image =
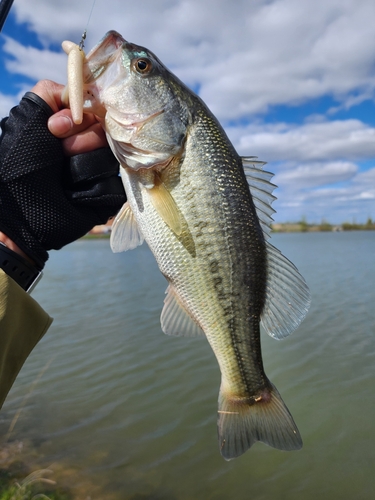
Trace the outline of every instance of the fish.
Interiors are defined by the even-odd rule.
[[[120,173],[128,200],[115,218],[110,243],[114,253],[132,249],[146,241],[168,283],[161,319],[161,327],[166,335],[206,337],[216,357],[221,373],[221,382],[218,402],[217,427],[220,452],[227,461],[240,456],[258,441],[280,450],[299,450],[302,446],[302,438],[292,416],[276,388],[266,375],[261,353],[261,326],[274,339],[284,338],[297,328],[307,313],[311,301],[308,286],[295,266],[269,242],[271,229],[275,185],[271,183],[272,173],[263,169],[264,163],[251,156],[240,157],[219,122],[201,99],[172,73],[150,50],[127,41],[118,32],[110,31],[88,54],[83,63],[83,110],[98,115],[106,133],[109,144],[120,165]]]

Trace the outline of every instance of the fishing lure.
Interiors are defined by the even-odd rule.
[[[91,10],[88,19],[86,27],[82,35],[79,45],[69,41],[62,42],[62,47],[64,51],[68,56],[67,71],[67,76],[68,82],[62,94],[62,101],[65,106],[71,108],[73,122],[76,124],[81,124],[83,119],[83,66],[85,58],[85,54],[83,48],[86,37],[87,29],[96,1],[97,0],[93,0]]]
[[[71,110],[73,122],[76,124],[82,123],[83,117],[83,65],[85,57],[85,53],[81,47],[82,43],[78,45],[70,41],[65,41],[61,44],[64,51],[68,56],[67,71],[68,82],[62,94],[62,101],[65,106],[69,106]]]

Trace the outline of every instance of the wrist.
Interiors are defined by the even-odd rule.
[[[6,245],[4,240],[14,248],[19,248],[3,233],[1,233],[0,248],[0,268],[22,288],[29,293],[34,289],[36,285],[42,277],[42,271],[32,264],[30,259],[26,260],[22,255]]]
[[[0,243],[2,243],[8,248],[14,252],[18,254],[33,265],[35,265],[35,263],[26,253],[22,251],[18,245],[5,234],[4,233],[0,231]]]

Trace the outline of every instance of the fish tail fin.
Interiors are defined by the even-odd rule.
[[[249,449],[257,441],[261,441],[270,446],[284,451],[299,450],[302,446],[302,439],[291,415],[276,388],[272,385],[249,403],[248,398],[245,402],[243,398],[230,398],[220,391],[218,417],[218,433],[220,452],[227,461],[239,456]]]

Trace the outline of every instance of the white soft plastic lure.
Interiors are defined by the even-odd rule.
[[[69,41],[65,41],[61,44],[64,51],[68,56],[67,71],[68,82],[62,94],[62,100],[63,104],[71,109],[73,122],[76,124],[82,123],[83,117],[83,65],[85,57],[84,51],[76,43]]]

